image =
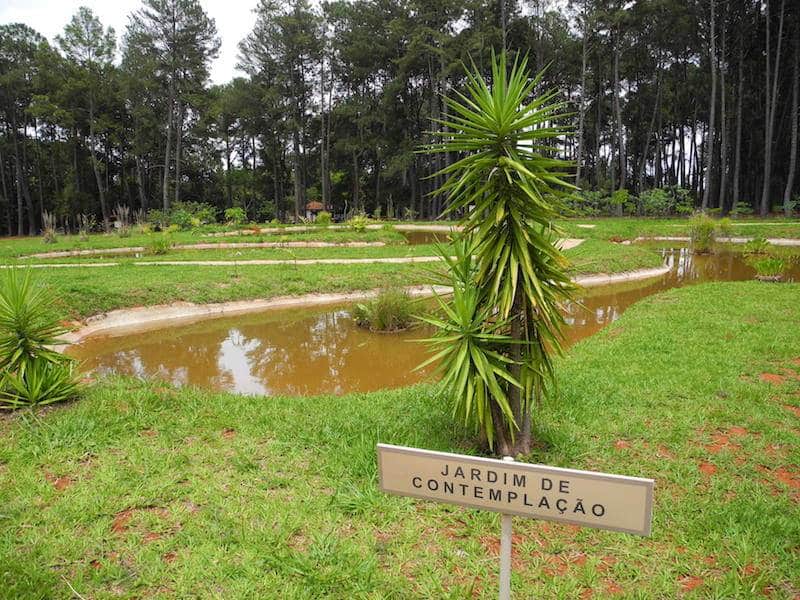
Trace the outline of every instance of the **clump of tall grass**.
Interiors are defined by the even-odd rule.
[[[120,237],[125,238],[131,236],[131,211],[130,207],[118,204],[117,204],[113,213],[112,216],[117,221],[117,232]]]
[[[690,225],[690,234],[692,246],[695,253],[704,254],[712,251],[716,239],[716,224],[714,220],[704,213],[699,213],[692,218]]]
[[[90,233],[96,224],[94,216],[82,213],[77,215],[77,222],[79,234],[79,238],[83,241],[88,240]]]
[[[43,239],[44,243],[49,244],[56,243],[57,240],[56,235],[56,218],[54,213],[45,210],[42,213],[42,221],[43,225],[42,230]]]
[[[744,253],[747,255],[761,255],[766,254],[769,252],[771,245],[765,238],[759,237],[747,241],[744,246]]]
[[[411,326],[414,320],[412,309],[413,302],[407,291],[400,289],[385,289],[380,292],[377,297],[367,302],[357,304],[353,311],[353,316],[357,324],[372,331],[388,332],[405,330]]]
[[[147,246],[146,247],[148,254],[155,255],[165,255],[172,249],[172,239],[168,233],[162,233],[160,234],[151,234],[147,242]]]

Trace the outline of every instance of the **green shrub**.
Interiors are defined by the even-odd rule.
[[[152,234],[149,238],[146,246],[148,254],[155,255],[164,255],[168,253],[172,246],[172,241],[170,237],[166,232],[161,234]]]
[[[366,231],[368,223],[368,218],[362,214],[353,216],[348,222],[349,227],[353,230],[359,233],[362,233]]]
[[[716,237],[715,233],[716,227],[715,221],[703,213],[699,213],[692,218],[690,226],[690,235],[693,248],[696,253],[707,253],[712,250]]]
[[[742,216],[750,216],[754,214],[754,210],[753,207],[746,203],[740,202],[736,202],[730,212],[730,215],[734,217],[734,218]]]
[[[673,200],[669,193],[664,188],[654,188],[641,193],[639,197],[639,203],[641,214],[645,216],[665,216],[670,214],[673,206]]]
[[[376,220],[380,220],[382,216],[382,207],[379,203],[374,210],[373,213],[373,218]]]
[[[365,303],[357,304],[353,311],[353,316],[357,324],[372,331],[398,331],[406,329],[411,325],[413,320],[412,309],[412,300],[406,291],[401,289],[388,289],[380,292],[376,298]]]
[[[330,212],[326,211],[320,211],[316,217],[315,224],[321,226],[329,226],[332,222],[332,216]]]
[[[760,237],[747,241],[744,246],[744,252],[748,255],[767,254],[771,247],[770,243],[763,237]]]
[[[22,276],[13,268],[6,272],[0,287],[0,408],[14,408],[25,406],[48,404],[76,397],[79,392],[79,386],[74,370],[74,360],[56,351],[52,348],[60,343],[59,337],[66,331],[51,312],[52,294],[45,288],[33,285],[29,271]]]
[[[226,224],[237,226],[243,224],[246,220],[246,214],[243,208],[239,207],[234,207],[224,210],[224,217]]]
[[[780,280],[787,268],[787,263],[783,259],[775,257],[753,257],[747,262],[756,270],[756,279],[771,280]]]

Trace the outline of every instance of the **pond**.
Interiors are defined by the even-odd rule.
[[[176,385],[194,385],[217,390],[260,395],[297,395],[340,394],[406,386],[434,376],[431,369],[420,372],[412,371],[427,355],[424,345],[413,342],[426,334],[423,329],[394,334],[371,333],[356,326],[346,306],[274,310],[243,316],[210,319],[147,331],[90,337],[69,349],[69,353],[82,361],[83,370],[100,374],[114,373],[166,380]],[[636,300],[670,288],[706,281],[751,280],[755,272],[732,252],[697,257],[684,248],[663,250],[665,261],[672,268],[667,275],[651,280],[591,288],[565,307],[567,343],[572,344],[594,333],[617,318]],[[789,280],[800,281],[800,270],[796,265],[789,275]]]

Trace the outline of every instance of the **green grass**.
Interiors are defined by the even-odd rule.
[[[60,318],[71,319],[82,318],[115,309],[182,301],[205,303],[300,294],[339,292],[428,283],[430,264],[282,265],[254,266],[133,266],[135,258],[115,257],[110,260],[121,265],[106,268],[90,269],[37,269],[34,273],[35,279],[53,287],[53,307]],[[375,248],[340,249],[336,248],[277,250],[258,249],[251,253],[244,249],[241,255],[232,257],[217,250],[177,252],[138,260],[203,260],[273,258],[288,260],[303,258],[363,258],[393,256],[435,255],[435,247],[426,245],[412,246],[401,245]],[[571,273],[616,272],[661,265],[660,255],[652,248],[619,245],[599,240],[589,240],[565,253],[573,262]],[[104,262],[102,258],[74,258],[70,259],[55,259],[51,262]]]
[[[459,452],[470,449],[470,440],[450,423],[449,412],[435,385],[341,397],[299,398],[240,397],[128,380],[113,380],[95,385],[83,401],[34,415],[26,412],[0,419],[0,589],[7,598],[71,598],[73,589],[86,598],[496,598],[498,515],[383,495],[377,489],[374,445],[378,441]],[[630,598],[754,598],[769,590],[772,598],[794,599],[800,591],[800,496],[796,487],[800,460],[800,387],[797,343],[800,332],[799,286],[748,282],[692,286],[645,299],[600,334],[575,346],[558,365],[559,397],[544,406],[535,426],[539,444],[530,461],[656,478],[653,536],[649,539],[515,518],[514,590],[517,598],[577,598],[591,588],[594,598],[608,597],[613,589]],[[760,380],[763,372],[778,374],[770,383]]]
[[[573,237],[586,237],[604,239],[620,238],[625,239],[633,239],[637,237],[660,236],[689,236],[691,225],[690,218],[603,218],[588,217],[564,220],[557,223]],[[745,237],[800,238],[800,219],[737,219],[731,221],[731,235]],[[578,227],[579,224],[595,225],[594,229]]]
[[[181,231],[168,234],[170,239],[177,244],[248,242],[267,241],[271,242],[294,241],[350,242],[355,241],[372,242],[379,241],[391,244],[406,244],[406,239],[401,233],[382,230],[370,230],[360,233],[349,230],[329,230],[322,228],[309,232],[289,232],[278,234],[243,235],[219,237],[207,237],[200,231]],[[83,241],[78,235],[58,236],[55,244],[45,244],[41,237],[8,238],[0,238],[0,262],[8,262],[18,257],[31,254],[60,251],[104,249],[126,247],[148,246],[149,239],[163,235],[159,233],[145,234],[135,233],[129,237],[123,238],[115,234],[93,234]]]

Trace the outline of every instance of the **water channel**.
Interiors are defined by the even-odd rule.
[[[434,376],[431,371],[412,372],[427,355],[424,345],[414,342],[428,333],[419,329],[396,334],[371,333],[355,325],[346,305],[308,308],[274,310],[251,315],[210,319],[152,330],[93,336],[70,348],[69,353],[81,360],[84,371],[100,374],[115,373],[150,378],[160,378],[177,385],[191,385],[246,394],[269,395],[283,394],[294,395],[340,394],[406,386]],[[603,286],[586,290],[565,308],[567,342],[571,344],[591,335],[617,318],[637,300],[670,288],[708,281],[752,280],[755,272],[735,252],[693,256],[686,248],[662,249],[665,263],[672,268],[665,276],[645,281]],[[800,281],[800,269],[796,264],[788,274],[787,281]]]

